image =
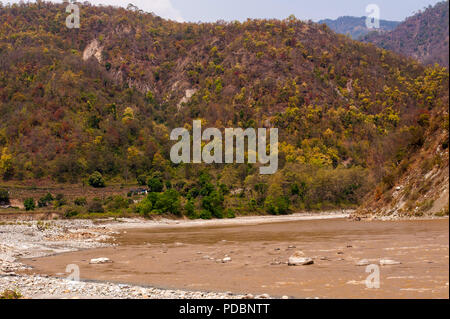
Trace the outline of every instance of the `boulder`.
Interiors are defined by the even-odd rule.
[[[297,251],[289,258],[288,263],[289,266],[294,266],[309,265],[314,264],[314,262],[311,258],[305,257],[303,252]]]
[[[103,257],[101,258],[91,259],[90,262],[90,264],[99,264],[112,263],[112,262],[109,258]]]
[[[227,263],[232,261],[231,257],[226,257],[222,259],[222,263]]]

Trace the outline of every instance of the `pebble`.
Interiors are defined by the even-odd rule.
[[[382,259],[380,260],[380,264],[381,266],[388,265],[397,265],[401,264],[401,262],[393,260],[387,259]]]

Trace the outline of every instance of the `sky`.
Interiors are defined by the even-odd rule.
[[[130,2],[145,11],[152,12],[164,18],[178,21],[205,22],[213,22],[219,20],[233,21],[238,20],[242,21],[248,18],[272,18],[283,19],[293,14],[299,19],[316,21],[328,18],[334,19],[340,16],[366,16],[366,7],[370,4],[377,4],[380,9],[380,18],[384,20],[393,20],[400,21],[429,5],[433,5],[443,0],[88,0],[93,4],[107,4],[126,7]],[[0,0],[5,4],[9,2],[14,3],[20,0]]]

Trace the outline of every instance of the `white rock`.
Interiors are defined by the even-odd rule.
[[[356,265],[359,266],[366,266],[370,264],[370,263],[367,259],[363,259],[359,261],[359,263],[358,261]]]
[[[387,259],[381,259],[380,261],[380,265],[384,266],[385,265],[397,265],[401,264],[401,262],[393,260]]]
[[[312,265],[314,262],[311,258],[305,257],[303,252],[297,251],[289,258],[288,263],[289,266]]]
[[[9,255],[5,254],[0,254],[0,261],[11,263],[15,262],[16,260],[15,258]]]
[[[99,264],[112,263],[112,262],[109,258],[103,257],[101,258],[91,259],[90,262],[90,264]]]
[[[232,261],[231,257],[226,257],[222,259],[223,264],[224,263],[227,263]]]

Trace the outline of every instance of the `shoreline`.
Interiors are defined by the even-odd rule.
[[[323,212],[319,213],[297,213],[289,215],[281,215],[275,216],[269,215],[257,216],[243,216],[230,219],[216,219],[204,220],[198,219],[194,220],[184,219],[178,219],[158,218],[154,219],[134,218],[122,218],[112,223],[106,221],[102,224],[101,220],[97,220],[100,224],[111,229],[117,230],[134,229],[144,229],[179,228],[212,227],[218,227],[265,224],[295,221],[323,220],[334,219],[345,219],[350,217],[351,213],[333,212]]]

